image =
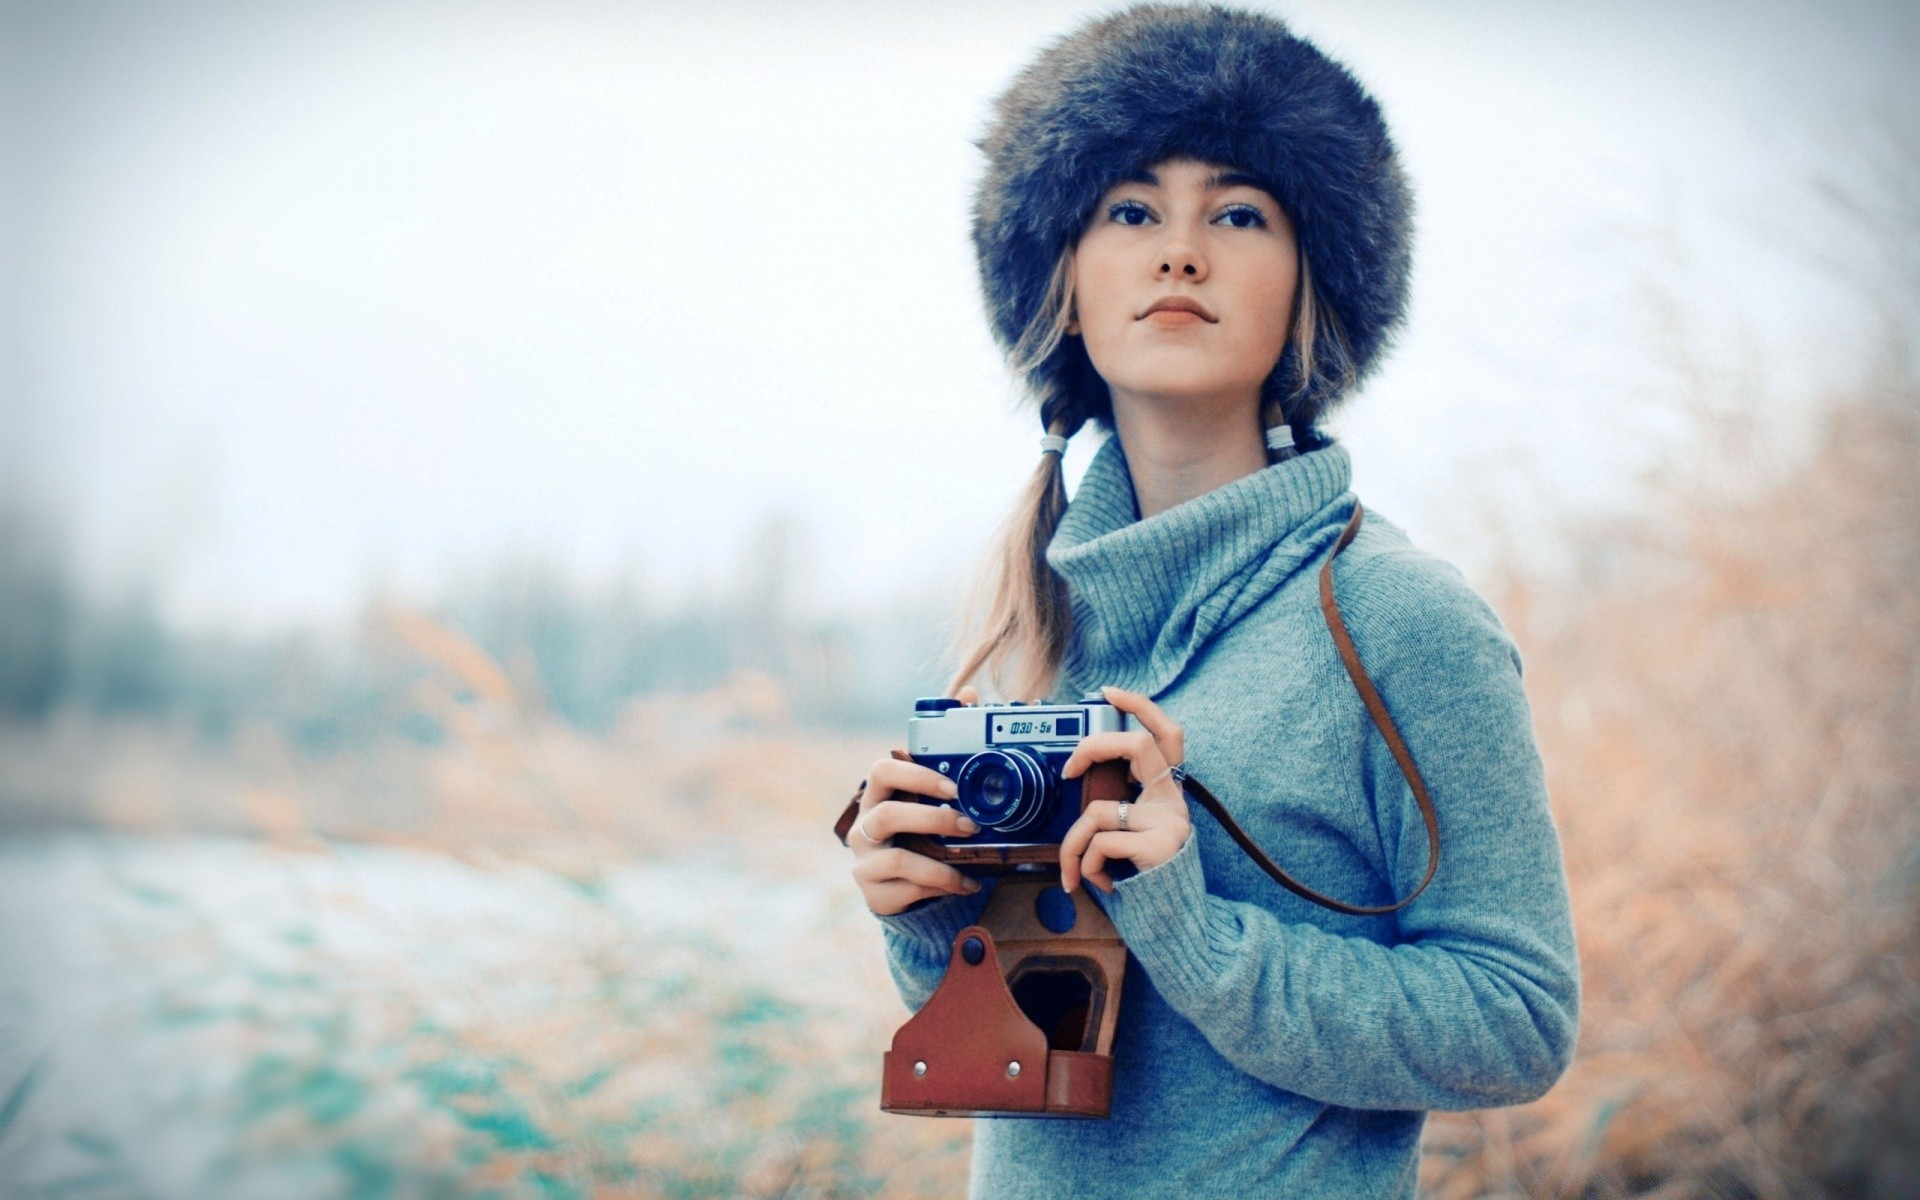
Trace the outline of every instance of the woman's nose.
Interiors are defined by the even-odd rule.
[[[1162,247],[1159,258],[1158,273],[1161,278],[1178,278],[1197,283],[1206,276],[1206,262],[1192,242],[1184,238],[1175,238]]]

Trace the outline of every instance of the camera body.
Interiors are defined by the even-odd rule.
[[[1012,863],[1042,849],[1050,860],[1088,801],[1109,797],[1108,771],[1094,769],[1070,780],[1059,773],[1082,739],[1094,733],[1121,731],[1129,727],[1129,717],[1095,694],[1076,703],[965,706],[948,698],[921,699],[908,723],[908,747],[911,760],[954,780],[960,794],[955,802],[921,796],[923,804],[952,803],[981,827],[974,836],[937,838],[948,853],[942,856],[961,866]]]

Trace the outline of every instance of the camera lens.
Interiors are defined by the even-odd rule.
[[[1017,746],[986,751],[969,758],[956,775],[959,809],[983,827],[1008,834],[1031,825],[1045,812],[1050,798],[1050,773],[1042,760]]]

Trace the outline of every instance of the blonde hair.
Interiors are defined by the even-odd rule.
[[[1071,631],[1071,610],[1065,582],[1046,560],[1045,554],[1067,505],[1061,454],[1045,453],[998,535],[969,617],[985,608],[984,620],[967,619],[951,693],[974,681],[983,668],[994,690],[1011,683],[1008,699],[1045,700],[1055,685]],[[1301,403],[1316,394],[1336,396],[1352,385],[1351,358],[1334,312],[1318,295],[1304,248],[1299,251],[1295,310],[1288,342],[1277,367],[1292,359],[1291,370],[1277,371],[1262,395],[1262,425],[1269,429],[1289,421],[1290,414],[1304,408],[1316,414],[1322,405]],[[1095,414],[1059,373],[1045,374],[1039,369],[1061,349],[1074,315],[1073,272],[1075,246],[1069,243],[1056,262],[1042,304],[1008,355],[1012,370],[1030,381],[1045,379],[1032,393],[1047,432],[1069,438]]]

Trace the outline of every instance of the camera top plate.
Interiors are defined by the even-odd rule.
[[[918,711],[908,722],[909,750],[913,756],[974,754],[999,746],[1022,745],[1042,750],[1055,749],[1069,752],[1081,739],[1094,733],[1120,731],[1129,727],[1130,718],[1103,700],[1068,704],[955,706],[936,712]]]

